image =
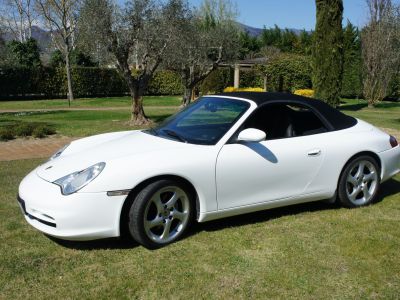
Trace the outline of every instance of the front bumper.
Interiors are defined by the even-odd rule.
[[[66,196],[62,195],[60,188],[56,185],[46,181],[39,177],[34,170],[24,178],[19,187],[18,201],[28,223],[37,229],[47,234],[61,239],[72,240],[89,240],[112,237],[116,237],[120,235],[120,214],[126,195],[108,197],[106,192],[92,193],[79,192]]]
[[[380,158],[382,166],[381,175],[381,181],[383,182],[389,179],[400,172],[400,146],[397,146],[393,148],[379,153],[377,154]]]

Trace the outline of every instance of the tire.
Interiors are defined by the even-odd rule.
[[[191,188],[181,182],[170,180],[160,180],[150,184],[138,193],[129,210],[128,225],[129,231],[134,240],[149,249],[154,249],[162,247],[174,242],[183,236],[190,224],[194,216],[194,194]]]
[[[351,208],[359,207],[369,205],[375,201],[380,185],[380,169],[378,164],[375,159],[367,155],[362,155],[351,160],[344,168],[338,186],[338,197],[341,204],[346,207]]]

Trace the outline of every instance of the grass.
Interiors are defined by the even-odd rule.
[[[350,115],[364,120],[377,126],[386,128],[390,128],[400,130],[400,102],[383,102],[379,104],[373,108],[368,108],[366,101],[362,100],[350,99],[344,99],[345,103],[341,105],[340,109],[345,113]]]
[[[68,101],[64,99],[53,99],[49,100],[31,100],[9,101],[0,101],[0,110],[36,109],[64,109],[68,108]],[[74,100],[71,104],[71,108],[91,108],[114,107],[127,107],[131,106],[131,97],[107,97],[105,98],[83,98]],[[144,96],[144,106],[180,106],[181,97],[177,96]]]
[[[35,159],[6,162],[0,162],[0,254],[0,298],[11,299],[21,299],[29,295],[36,298],[225,298],[398,298],[400,287],[400,228],[398,224],[400,217],[400,175],[382,185],[380,201],[372,206],[352,210],[340,208],[318,202],[277,209],[195,225],[185,239],[160,250],[150,251],[137,245],[124,243],[118,240],[106,240],[91,242],[62,242],[48,238],[28,225],[23,218],[15,199],[19,182],[25,175],[43,161]],[[25,112],[0,114],[0,127],[15,122],[43,122],[53,125],[59,134],[74,136],[84,136],[104,132],[131,129],[126,123],[130,115],[128,98],[80,99],[72,105],[82,107],[122,107],[118,111],[64,111],[65,103],[58,100],[40,101],[0,102],[0,109],[30,109],[61,108],[59,112]],[[341,109],[346,113],[360,118],[379,126],[400,130],[400,103],[383,103],[372,109],[366,107],[365,103],[357,100],[346,100]],[[178,98],[157,98],[145,100],[145,110],[154,122],[159,122],[177,110]]]
[[[58,134],[77,137],[93,135],[99,133],[136,129],[139,127],[131,127],[127,122],[130,117],[130,113],[129,109],[120,109],[122,110],[100,111],[62,111],[34,112],[4,113],[0,114],[0,128],[11,122],[45,122],[52,125],[56,129]],[[155,122],[159,122],[177,111],[177,107],[172,106],[170,107],[145,107],[146,114]]]
[[[42,160],[21,160],[10,162],[0,162],[0,184],[2,188],[0,195],[0,296],[5,299],[25,299],[27,294],[34,298],[174,298],[178,299],[189,298],[263,298],[333,298],[398,298],[400,287],[400,226],[400,176],[384,184],[381,190],[381,201],[371,206],[353,210],[338,208],[318,202],[277,209],[195,225],[185,239],[160,250],[150,251],[142,247],[113,240],[79,243],[62,243],[50,239],[28,225],[23,218],[15,199],[18,184],[26,173],[39,164]]]

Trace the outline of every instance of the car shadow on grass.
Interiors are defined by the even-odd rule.
[[[317,202],[312,202],[265,210],[216,220],[203,223],[194,223],[191,227],[186,235],[186,237],[195,235],[203,231],[215,231],[222,230],[226,228],[238,227],[246,225],[264,222],[291,215],[296,215],[307,212],[317,212],[319,211],[341,209],[341,205],[327,203],[323,201],[315,201]],[[50,236],[46,236],[54,242],[64,247],[71,249],[87,251],[96,250],[121,249],[133,249],[141,245],[131,240],[127,239],[112,238],[90,241],[69,241],[61,240]],[[400,193],[400,181],[395,179],[391,179],[382,184],[376,202],[381,202],[386,197]]]

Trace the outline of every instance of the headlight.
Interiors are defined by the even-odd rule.
[[[63,152],[70,144],[67,144],[64,146],[51,156],[49,160],[52,160],[60,156]]]
[[[62,195],[69,195],[79,190],[85,186],[97,177],[101,173],[105,166],[105,162],[100,162],[84,170],[72,173],[57,180],[53,182],[61,187]]]

